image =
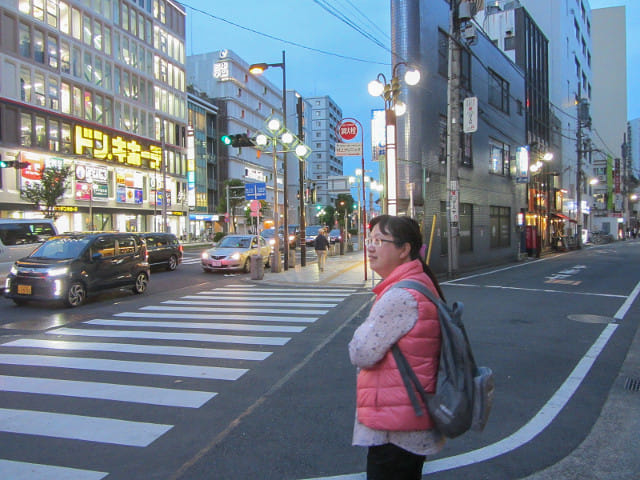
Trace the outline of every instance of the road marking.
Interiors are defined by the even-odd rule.
[[[319,317],[295,317],[289,316],[285,317],[257,315],[227,314],[219,314],[205,313],[201,314],[189,313],[163,313],[155,312],[151,313],[143,312],[121,312],[113,315],[119,317],[156,318],[214,320],[250,320],[268,322],[308,323],[314,323]],[[169,310],[171,311],[182,312],[188,307],[162,307],[161,310],[165,311]],[[204,310],[200,308],[196,310]]]
[[[169,376],[216,380],[236,380],[249,370],[243,369],[221,367],[212,367],[193,365],[183,365],[163,363],[141,362],[88,358],[57,356],[9,354],[0,354],[0,364],[21,365],[44,367],[63,368],[132,373],[136,374]]]
[[[0,478],[4,479],[27,480],[100,480],[107,476],[108,473],[47,465],[23,462],[19,462],[0,459]]]
[[[218,304],[205,301],[191,301],[169,300],[162,303],[172,305],[203,306],[198,310],[208,310],[217,312],[254,313],[294,314],[299,313],[303,313],[317,315],[325,315],[329,310],[325,309],[288,309],[261,307],[250,307],[245,304],[240,305],[237,307],[226,307],[214,306]],[[167,308],[161,306],[147,306],[140,309],[143,310],[163,310]],[[188,310],[188,308],[180,308],[180,310]]]
[[[309,297],[309,292],[305,292],[301,294],[297,293],[297,288],[296,291],[283,292],[273,293],[269,291],[261,291],[258,295],[261,297],[281,297],[293,300],[297,299],[299,297],[301,301],[305,301],[313,303],[314,301],[341,301],[346,297],[350,296],[352,293],[339,294],[335,293],[317,292],[320,298],[317,300]],[[233,290],[222,292],[224,295],[220,295],[221,291],[217,290],[212,291],[207,291],[199,292],[199,295],[217,295],[216,298],[233,298],[237,297],[244,298],[254,298],[255,293],[248,291],[241,291]]]
[[[168,425],[112,419],[66,414],[0,408],[0,431],[12,433],[89,441],[129,446],[146,447],[159,437],[171,429],[173,425]]]
[[[204,300],[201,302],[184,302],[187,304],[202,304],[214,306],[216,305],[227,306],[239,306],[246,307],[248,302],[257,302],[264,301],[273,302],[274,300],[268,297],[262,297],[259,295],[248,297],[242,300],[235,301],[222,299],[218,296],[190,295],[181,297],[182,299],[191,300]],[[278,301],[276,305],[279,307],[302,307],[306,304],[308,304],[315,308],[332,308],[338,305],[339,302],[326,303],[310,302],[303,303],[306,299],[301,298],[299,302],[293,303]],[[165,303],[173,303],[173,301],[166,301]]]
[[[93,382],[64,380],[29,377],[0,376],[0,382],[3,391],[50,395],[107,400],[186,408],[199,408],[218,394],[214,392],[184,390]]]
[[[261,361],[270,356],[272,352],[241,350],[186,347],[181,347],[170,345],[158,345],[109,343],[95,342],[79,342],[56,340],[27,339],[16,340],[2,345],[0,347],[14,347],[35,348],[54,349],[66,351],[73,350],[96,351],[104,351],[124,353],[177,356],[204,358],[215,358],[235,360],[252,360]]]
[[[175,322],[147,321],[117,320],[101,319],[95,319],[83,323],[93,325],[125,327],[147,327],[174,328],[212,330],[250,331],[298,333],[304,331],[306,327],[302,326],[270,325],[239,324],[231,323],[197,323]]]
[[[481,288],[503,289],[508,290],[524,291],[546,293],[555,293],[571,295],[596,296],[615,298],[627,298],[627,295],[613,294],[608,294],[589,292],[584,292],[568,291],[549,289],[532,288],[494,285],[461,284],[458,283],[454,284],[447,284],[450,286],[462,287]]]
[[[269,293],[282,293],[290,295],[293,293],[313,293],[318,294],[333,293],[346,296],[358,290],[353,289],[335,288],[326,288],[300,287],[296,286],[294,291],[292,288],[276,287],[269,287],[263,290],[259,290],[261,294],[262,292]],[[256,286],[242,285],[229,285],[229,286],[217,288],[209,292],[211,293],[224,292],[230,291],[231,292],[245,291],[248,293],[256,289]]]
[[[281,346],[286,344],[290,339],[290,337],[270,337],[226,335],[190,333],[170,332],[136,331],[127,331],[105,330],[74,328],[61,328],[47,331],[44,334],[53,335],[67,335],[97,337],[120,338],[138,338],[166,340],[183,340],[205,342],[250,344],[263,345],[274,345]]]

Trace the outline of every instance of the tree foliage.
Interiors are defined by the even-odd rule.
[[[217,211],[220,213],[229,213],[229,221],[231,225],[235,225],[235,215],[236,207],[243,205],[245,201],[245,193],[243,188],[230,188],[233,187],[244,187],[244,181],[237,179],[229,179],[224,182],[224,188],[220,196],[220,202],[217,207]],[[227,186],[230,187],[228,191],[229,193],[229,198],[227,203]],[[231,211],[227,212],[227,204],[230,210]]]
[[[21,191],[21,196],[33,203],[37,209],[44,207],[44,214],[46,218],[55,219],[59,216],[56,210],[57,202],[63,195],[68,185],[68,181],[72,171],[72,166],[51,166],[44,169],[42,173],[40,182],[35,182],[28,185]]]

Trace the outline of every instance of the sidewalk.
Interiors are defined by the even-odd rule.
[[[361,251],[347,252],[343,255],[332,255],[327,257],[325,268],[323,272],[319,271],[315,258],[307,258],[307,264],[303,267],[298,263],[285,271],[282,265],[280,273],[274,273],[269,269],[265,269],[264,279],[254,281],[275,284],[306,284],[339,285],[354,287],[360,287],[371,286],[371,271],[367,271],[367,281],[364,280],[364,253]],[[376,276],[376,281],[380,281],[380,277]]]
[[[529,476],[521,480],[640,480],[640,457],[636,452],[640,437],[640,328],[636,333],[625,360],[613,385],[599,417],[586,439],[569,455],[550,467]],[[328,257],[324,272],[319,272],[314,259],[304,267],[298,265],[280,273],[271,273],[269,269],[265,270],[264,280],[253,280],[257,283],[282,284],[309,284],[358,287],[372,287],[371,270],[367,271],[367,281],[364,280],[364,255],[362,250]],[[379,281],[381,277],[375,276],[374,284]]]

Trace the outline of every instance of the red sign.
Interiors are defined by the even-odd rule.
[[[343,140],[348,141],[354,139],[358,133],[358,126],[354,122],[348,121],[344,121],[339,126],[339,132],[338,130],[339,135]]]

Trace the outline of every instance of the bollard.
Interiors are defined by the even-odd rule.
[[[295,267],[296,263],[296,257],[295,250],[289,250],[289,257],[288,264],[289,268]]]
[[[253,254],[255,255],[251,255],[250,262],[251,279],[256,280],[262,280],[264,277],[264,265],[263,260],[261,255]]]

